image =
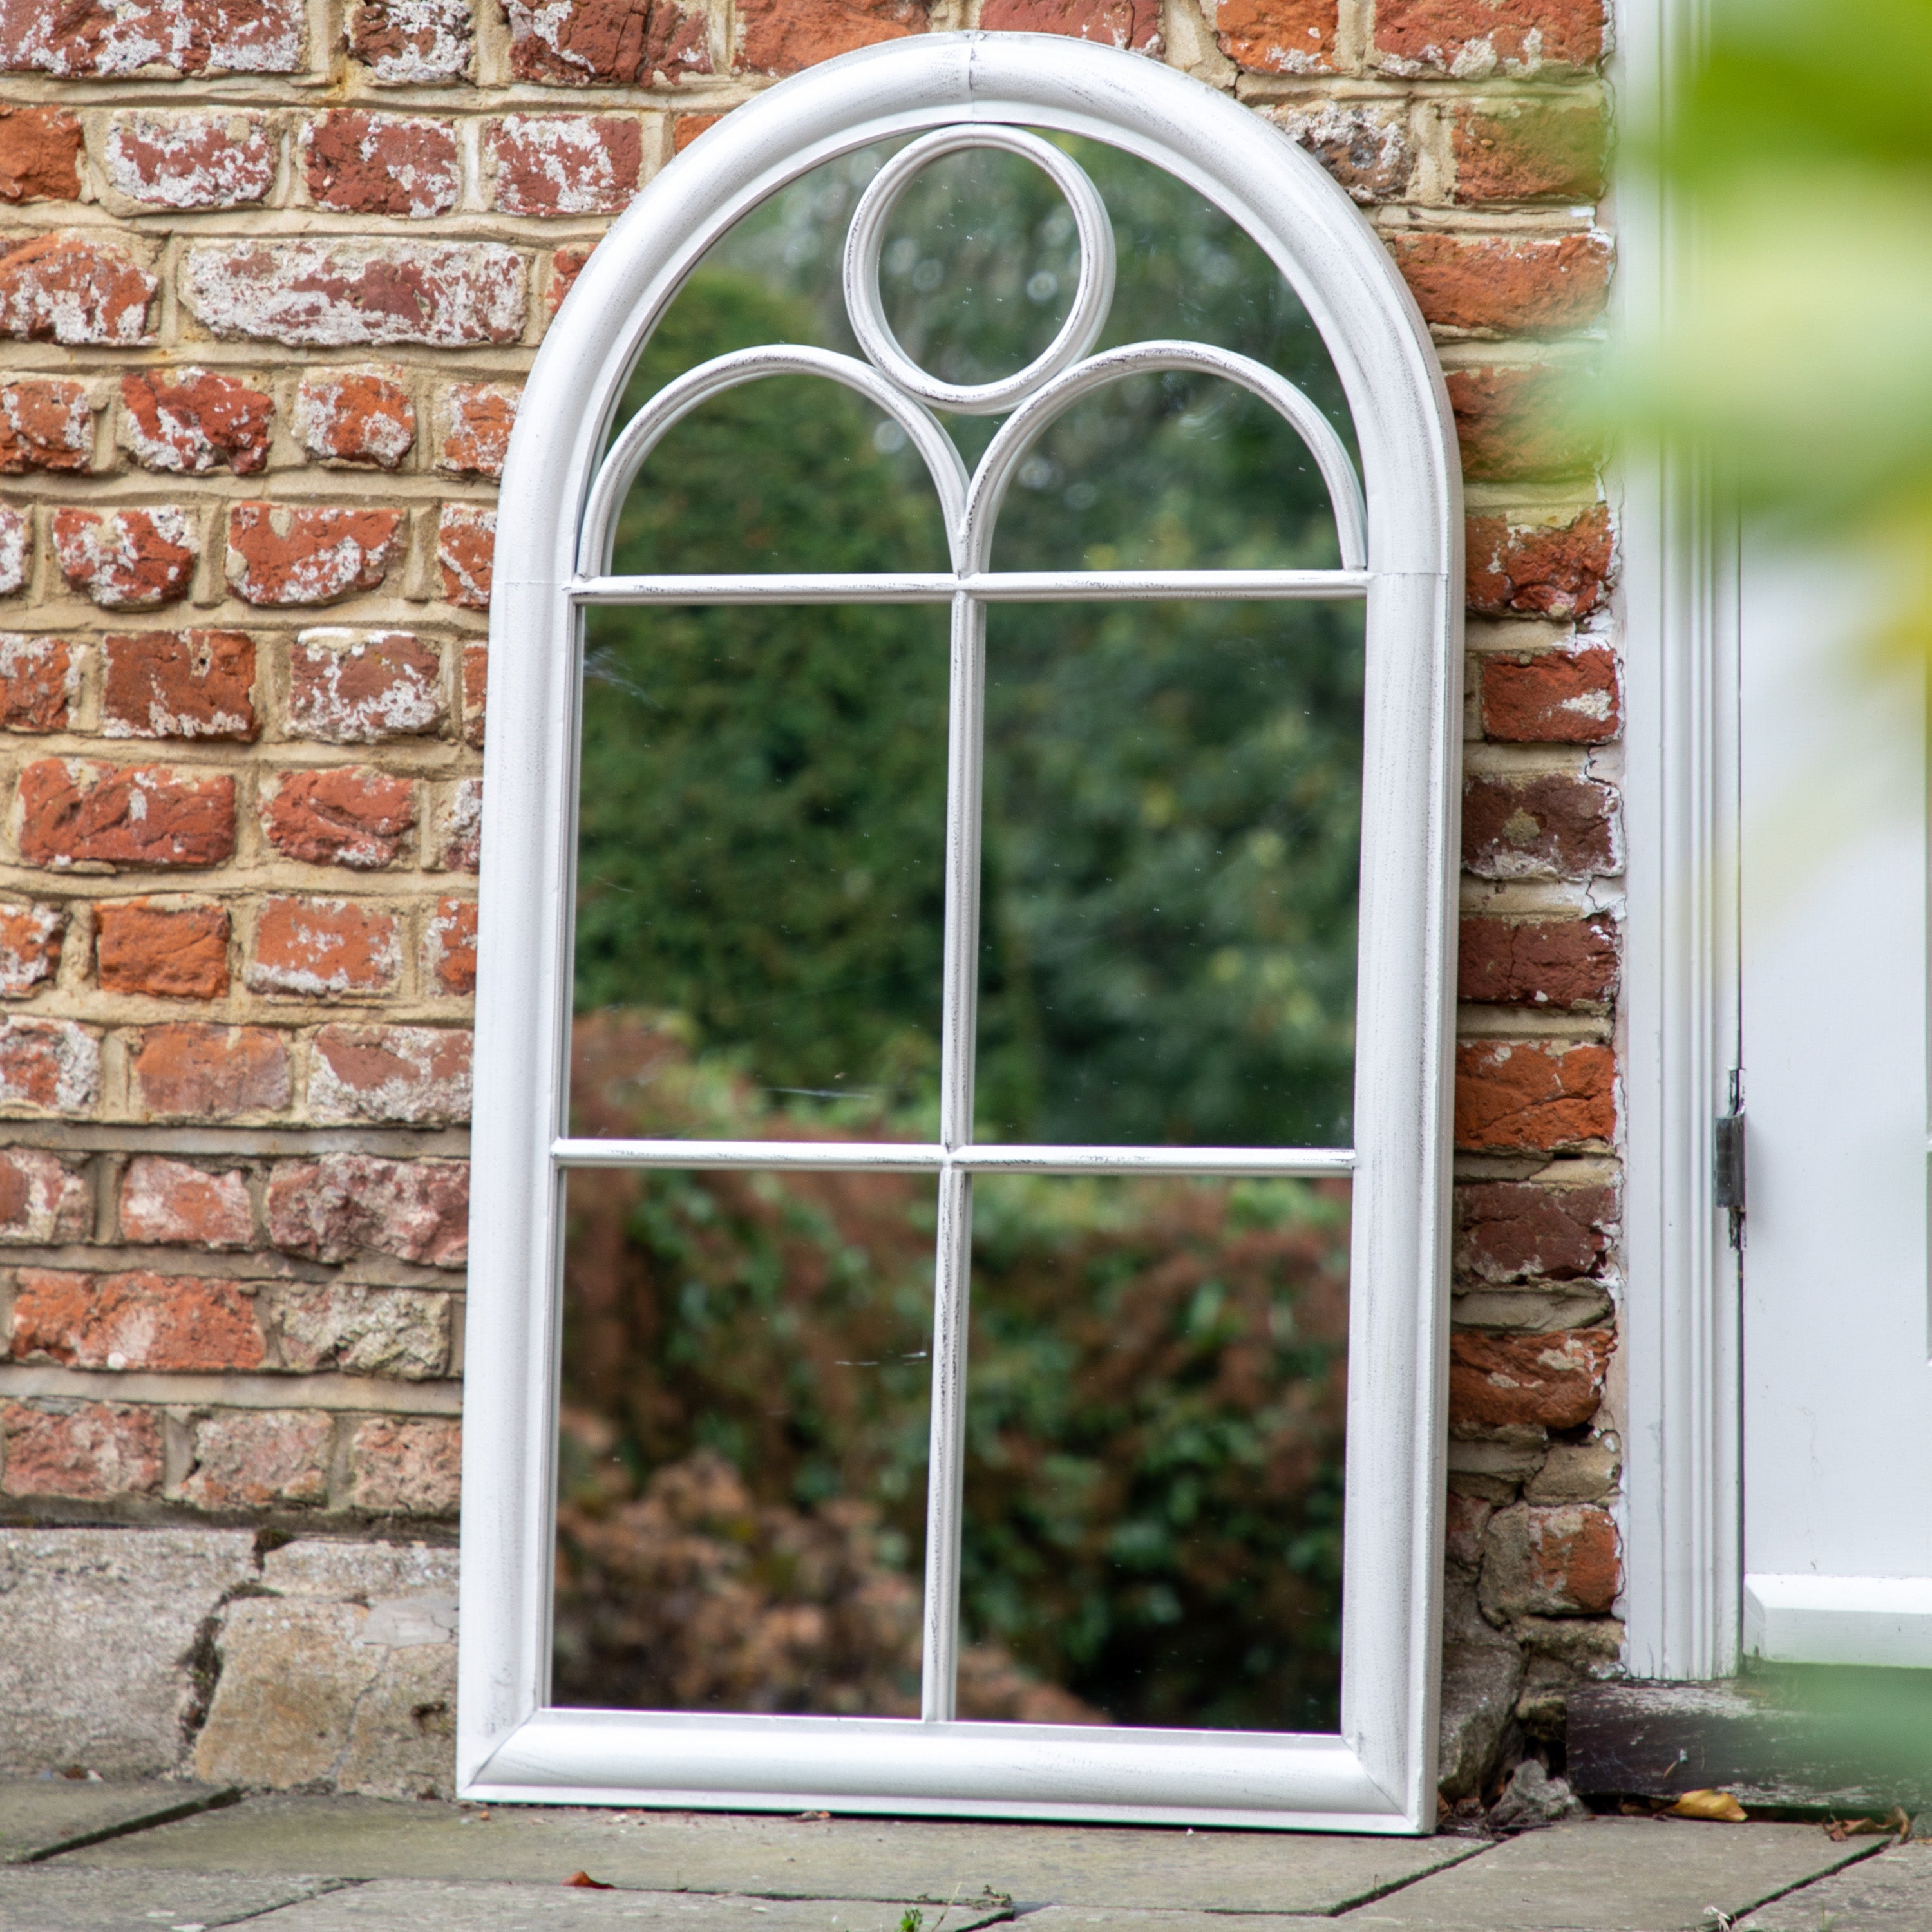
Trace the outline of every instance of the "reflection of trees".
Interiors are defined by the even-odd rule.
[[[1296,1184],[982,1182],[968,1408],[965,1715],[1272,1726],[1333,1724],[1345,1312],[1340,1204]],[[932,1224],[931,1183],[910,1176],[596,1172],[572,1178],[558,1624],[558,1694],[569,1702],[898,1712],[916,1708]],[[754,1136],[800,1132],[738,1081],[693,1060],[669,1032],[609,1015],[578,1022],[578,1125],[593,1132]]]
[[[962,1707],[970,1714],[1276,1726],[1334,1722],[1344,1294],[1340,1200],[1300,1185],[1009,1180],[982,1183],[977,1202]],[[1312,606],[1002,607],[991,618],[980,1118],[987,1138],[1346,1142],[1350,1099],[1361,691],[1358,614]],[[589,1173],[572,1178],[558,1678],[568,1699],[752,1708],[915,1708],[933,1234],[931,1182],[905,1177]],[[576,972],[579,1131],[932,1136],[942,910],[947,640],[943,610],[853,608],[593,611],[587,626]],[[1248,398],[1184,376],[1128,382],[1071,411],[1021,472],[995,546],[1000,568],[1292,566],[1336,560],[1324,500],[1299,443]],[[893,431],[832,386],[773,380],[717,399],[665,439],[623,509],[618,570],[943,568],[931,491]],[[1033,170],[980,160],[970,223],[943,206],[944,166],[909,194],[884,254],[889,310],[907,346],[950,380],[974,381],[1024,361],[1054,325],[1072,280],[1064,210]],[[1150,169],[1083,147],[1117,223],[1121,278],[1106,343],[1184,334],[1241,350],[1288,373],[1343,420],[1312,330],[1252,246]],[[835,289],[839,241],[866,164],[838,163],[778,200],[686,285],[644,357],[629,400],[725,348],[789,339],[851,350]],[[991,431],[986,421],[950,423],[970,457]]]

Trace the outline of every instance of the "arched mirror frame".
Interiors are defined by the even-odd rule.
[[[1251,110],[1153,61],[1057,36],[961,34],[920,36],[860,51],[789,80],[740,108],[661,174],[600,244],[552,326],[527,383],[502,484],[491,613],[466,1343],[458,1768],[461,1794],[472,1799],[1228,1824],[1391,1833],[1430,1830],[1435,1806],[1454,925],[1461,709],[1462,518],[1454,421],[1424,323],[1372,230],[1316,162]],[[584,512],[625,383],[643,343],[704,252],[745,214],[808,169],[872,143],[976,121],[1090,136],[1163,168],[1228,214],[1283,272],[1324,338],[1353,413],[1367,508],[1366,661],[1340,1735],[1164,1731],[925,1720],[716,1715],[548,1708],[559,1333],[560,1160],[568,1027],[580,609],[573,593]]]

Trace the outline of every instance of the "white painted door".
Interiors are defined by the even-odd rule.
[[[1932,1666],[1932,1512],[1924,1498],[1932,1460],[1932,1288],[1928,1288],[1927,783],[1923,678],[1872,669],[1853,565],[1795,562],[1762,554],[1748,556],[1741,587],[1741,1056],[1748,1154],[1743,1280],[1744,1650],[1787,1660]]]

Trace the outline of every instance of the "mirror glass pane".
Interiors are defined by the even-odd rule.
[[[1184,1728],[1326,1731],[1337,1727],[1347,1300],[1347,1184],[985,1175],[976,1178],[962,1611],[966,1659],[988,1646],[1043,1686],[1014,1717]],[[962,1711],[975,1666],[962,1660]]]
[[[554,1701],[564,1706],[916,1716],[919,1706],[934,1184],[924,1177],[579,1169],[567,1177]],[[681,1040],[638,1032],[605,1048],[663,1067],[687,1054]]]

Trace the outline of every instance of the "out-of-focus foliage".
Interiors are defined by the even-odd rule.
[[[1346,1301],[1345,1199],[1298,1182],[1054,1181],[983,1182],[976,1226],[964,1552],[962,1711],[976,1717],[1324,1729],[1335,1724]],[[886,1174],[640,1174],[601,1170],[572,1175],[568,1201],[557,1624],[557,1694],[569,1703],[898,1713],[916,1710],[934,1211],[930,1179]],[[760,1137],[808,1130],[773,1114],[744,1081],[692,1059],[673,1030],[610,1015],[580,1018],[574,1046],[580,1120],[596,1132]]]
[[[1361,659],[1357,606],[1002,607],[990,623],[980,1110],[988,1136],[1082,1140],[1346,1143],[1352,1093]],[[943,610],[854,608],[593,612],[588,630],[577,973],[579,1010],[632,1004],[686,1013],[701,1050],[730,1052],[760,1086],[795,1097],[863,1090],[895,1110],[931,1090],[936,1076],[947,668]],[[994,550],[1000,568],[1323,564],[1336,557],[1326,500],[1299,440],[1244,394],[1180,376],[1125,383],[1070,412],[1019,474]],[[944,557],[929,484],[896,428],[827,382],[760,382],[706,406],[665,439],[625,506],[616,550],[620,570],[935,568]],[[908,348],[956,380],[1016,366],[1050,335],[1071,290],[1071,218],[1036,170],[998,156],[941,164],[908,193],[884,250],[888,311]],[[1244,350],[1295,376],[1346,425],[1334,377],[1300,307],[1253,245],[1176,183],[1110,150],[1081,148],[1115,219],[1121,268],[1108,342],[1183,334]],[[851,350],[836,272],[844,224],[877,157],[856,157],[819,171],[772,204],[692,280],[644,353],[628,404],[723,349],[781,339]],[[948,423],[970,454],[994,425],[963,418]]]
[[[1712,454],[1748,510],[1804,539],[1849,543],[1875,553],[1897,589],[1895,640],[1932,652],[1932,357],[1926,352],[1927,316],[1932,314],[1932,8],[1920,0],[1724,0],[1657,144],[1636,143],[1627,160],[1637,169],[1660,165],[1687,218],[1682,285],[1660,336],[1636,337],[1627,389],[1640,420]]]

